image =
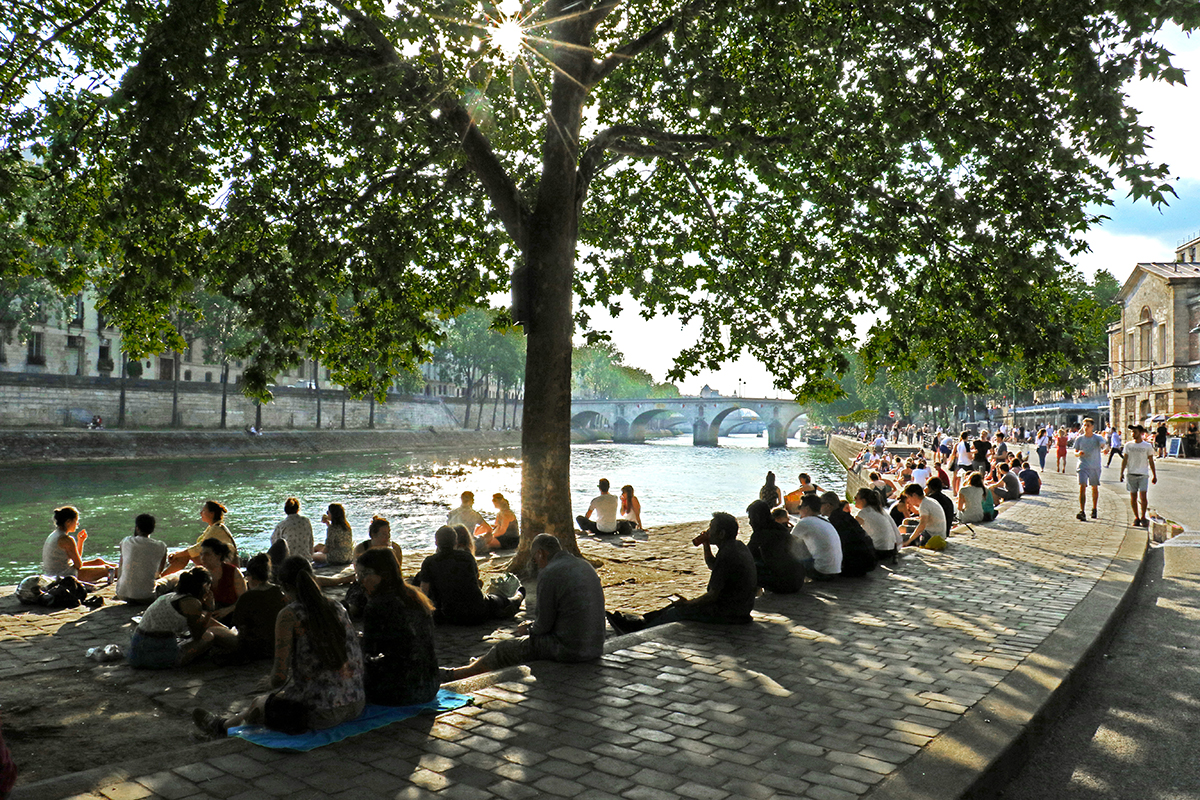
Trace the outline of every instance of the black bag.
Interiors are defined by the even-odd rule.
[[[44,589],[39,599],[42,605],[50,608],[63,609],[75,608],[83,604],[88,595],[88,591],[75,576],[64,576],[57,579]]]
[[[264,722],[265,726],[289,735],[298,735],[309,731],[308,716],[308,708],[303,703],[283,697],[278,693],[273,693],[267,697],[264,708]]]

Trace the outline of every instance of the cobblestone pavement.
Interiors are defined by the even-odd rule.
[[[610,641],[609,651],[599,662],[577,665],[540,663],[506,672],[496,681],[473,691],[475,705],[432,719],[410,720],[305,754],[281,753],[234,740],[169,754],[150,764],[109,770],[86,787],[54,780],[17,790],[16,798],[64,796],[65,786],[80,797],[117,799],[364,796],[462,799],[556,797],[642,800],[801,797],[817,800],[849,800],[867,795],[1004,680],[1059,625],[1104,573],[1128,531],[1127,507],[1118,493],[1101,492],[1100,521],[1077,522],[1075,476],[1047,473],[1044,493],[1005,507],[999,521],[956,533],[943,553],[919,551],[864,578],[807,586],[803,595],[760,597],[752,626],[674,625]],[[84,648],[123,639],[130,611],[117,605],[89,613],[0,615],[0,678],[7,680],[79,662]],[[200,667],[173,673],[135,673],[123,665],[94,666],[95,680],[122,683],[169,708],[221,708],[244,703],[263,671]],[[582,543],[585,552],[678,576],[645,589],[632,582],[607,586],[608,607],[651,609],[670,593],[695,594],[708,575],[699,552],[674,537],[652,538],[620,549],[589,539]],[[481,639],[506,637],[510,628],[439,630],[439,656],[443,664],[461,663],[488,647]]]

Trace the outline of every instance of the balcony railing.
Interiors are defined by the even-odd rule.
[[[1200,364],[1182,367],[1175,367],[1165,366],[1122,373],[1113,375],[1110,379],[1110,393],[1116,393],[1124,390],[1187,384],[1200,384]]]

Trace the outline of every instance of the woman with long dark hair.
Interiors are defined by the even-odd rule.
[[[759,499],[750,503],[746,510],[752,532],[747,546],[755,562],[758,585],[768,591],[781,594],[798,592],[802,589],[804,571],[801,563],[792,550],[794,540],[787,525],[775,521],[772,516],[772,508],[769,502]]]
[[[624,535],[644,529],[640,515],[641,505],[639,500],[634,493],[634,487],[630,485],[624,485],[621,490],[620,501],[620,510],[621,518],[618,522],[618,532]]]
[[[428,702],[436,697],[439,687],[438,665],[434,647],[433,605],[426,595],[402,579],[399,564],[390,551],[377,549],[365,552],[355,561],[355,571],[368,596],[364,612],[362,645],[365,663],[364,683],[367,700],[378,705],[401,706]]]
[[[314,548],[313,558],[314,562],[331,565],[342,565],[352,563],[354,546],[352,528],[346,517],[345,507],[339,503],[331,503],[321,521],[326,525],[326,538],[324,544],[317,544]]]
[[[246,712],[224,719],[203,709],[193,710],[194,723],[212,736],[224,736],[228,729],[249,722],[291,734],[333,727],[360,716],[365,704],[362,654],[357,634],[344,608],[338,603],[324,596],[314,580],[311,564],[303,556],[290,556],[283,564],[279,574],[281,585],[290,604],[280,611],[276,622],[275,657],[270,682],[273,692],[256,698]]]

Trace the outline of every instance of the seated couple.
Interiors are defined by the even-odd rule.
[[[518,519],[512,510],[509,502],[500,492],[493,495],[493,504],[497,511],[494,524],[489,524],[479,512],[473,508],[474,494],[469,491],[465,491],[460,495],[461,505],[448,514],[447,525],[451,527],[462,525],[475,536],[474,552],[486,553],[491,550],[517,548],[520,539]]]
[[[627,536],[643,528],[640,516],[640,502],[634,495],[634,488],[630,485],[623,485],[619,499],[609,493],[610,482],[602,477],[598,482],[600,494],[593,499],[585,515],[575,517],[580,531],[596,534],[613,534]],[[597,514],[594,522],[591,518],[593,513]]]

